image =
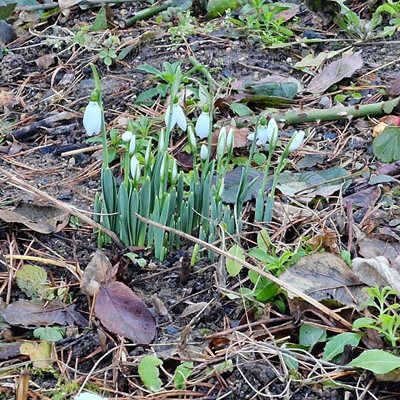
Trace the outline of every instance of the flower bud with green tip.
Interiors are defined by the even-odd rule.
[[[208,157],[209,152],[208,151],[208,147],[204,144],[202,144],[200,152],[200,157],[202,161],[206,161]]]
[[[196,135],[201,139],[203,139],[208,138],[208,137],[210,133],[211,123],[212,123],[210,114],[208,110],[208,107],[205,107],[204,109],[197,120],[195,128]]]
[[[224,126],[223,128],[221,128],[218,138],[217,149],[217,158],[219,159],[223,157],[225,153],[227,140],[226,130]]]
[[[138,181],[140,178],[140,165],[138,160],[134,154],[131,158],[130,163],[130,168],[131,176],[134,182]]]
[[[288,151],[291,152],[292,152],[298,149],[302,144],[304,139],[305,133],[304,131],[300,130],[296,131],[295,131],[288,145]]]
[[[83,120],[83,124],[87,134],[90,136],[96,135],[101,132],[102,118],[102,111],[100,106],[97,101],[90,101],[86,108],[84,114]]]

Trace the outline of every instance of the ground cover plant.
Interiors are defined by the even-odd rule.
[[[399,344],[399,169],[400,157],[399,22],[400,2],[392,1],[222,1],[98,2],[79,0],[40,1],[8,0],[0,5],[0,294],[1,399],[210,399],[292,398],[297,399],[398,399],[400,359]]]

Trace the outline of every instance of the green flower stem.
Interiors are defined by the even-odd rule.
[[[272,211],[274,203],[274,198],[277,185],[279,181],[279,177],[285,165],[285,162],[289,154],[289,148],[291,141],[285,148],[281,156],[277,167],[274,174],[272,185],[270,192],[267,198],[266,207],[263,220],[268,223],[272,221]]]

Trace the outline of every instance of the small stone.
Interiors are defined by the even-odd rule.
[[[320,99],[319,104],[319,106],[324,109],[327,109],[331,107],[331,100],[329,96],[324,96]]]
[[[13,27],[6,22],[2,20],[0,20],[0,44],[4,44],[5,45],[11,42],[16,39],[16,35],[13,29]]]

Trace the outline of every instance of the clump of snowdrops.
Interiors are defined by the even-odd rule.
[[[121,136],[125,149],[122,164],[123,181],[117,185],[117,180],[109,166],[107,148],[107,139],[101,95],[100,79],[93,65],[93,75],[96,86],[85,111],[83,122],[88,135],[102,134],[103,160],[101,175],[101,193],[95,197],[94,218],[109,229],[117,233],[123,243],[127,246],[145,246],[154,249],[155,257],[163,261],[169,250],[179,248],[181,237],[145,222],[143,218],[197,237],[211,243],[219,238],[238,233],[242,230],[242,213],[246,197],[256,180],[249,182],[248,178],[255,146],[269,146],[268,159],[261,188],[257,193],[255,217],[258,222],[271,220],[274,191],[288,154],[300,146],[305,132],[297,132],[283,151],[276,169],[271,191],[268,196],[264,190],[268,178],[272,155],[278,143],[278,126],[273,118],[267,123],[265,118],[260,118],[253,135],[249,138],[252,142],[248,161],[242,169],[242,173],[234,204],[230,205],[223,203],[224,182],[233,157],[234,139],[234,129],[221,128],[219,132],[215,159],[212,159],[211,136],[213,129],[213,96],[202,86],[200,100],[198,105],[202,110],[194,127],[188,122],[178,97],[181,81],[181,70],[177,68],[171,88],[170,103],[165,114],[165,128],[160,129],[156,144],[151,139],[139,141],[132,123],[128,123],[127,129]],[[171,135],[174,130],[187,135],[187,142],[193,158],[193,167],[191,172],[187,173],[180,169],[177,161],[168,151]],[[99,246],[109,239],[103,234],[99,233]]]

